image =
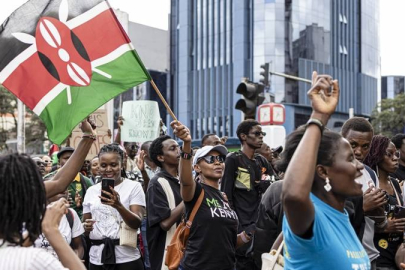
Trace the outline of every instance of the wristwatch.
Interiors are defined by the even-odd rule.
[[[321,132],[321,134],[322,134],[324,130],[324,126],[321,121],[315,118],[310,118],[306,124],[306,128],[310,125],[314,125],[318,126]]]

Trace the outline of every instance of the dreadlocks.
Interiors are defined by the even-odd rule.
[[[41,233],[41,223],[45,213],[46,205],[46,196],[41,174],[33,160],[26,155],[14,154],[9,154],[0,157],[0,203],[1,207],[0,214],[0,234],[5,241],[21,246],[24,242],[23,231],[27,230],[29,241],[34,242]]]
[[[381,135],[377,135],[373,137],[371,144],[369,153],[366,157],[364,161],[364,164],[368,165],[370,167],[375,171],[377,171],[377,164],[381,162],[383,159],[390,142],[390,140],[388,137]]]
[[[115,143],[112,144],[104,145],[100,150],[98,155],[99,159],[101,155],[105,153],[115,153],[119,155],[122,166],[121,176],[125,178],[127,178],[123,163],[124,161],[124,152],[119,144]]]

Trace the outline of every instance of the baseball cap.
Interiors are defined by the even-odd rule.
[[[228,151],[226,147],[222,145],[218,145],[214,146],[207,145],[197,150],[197,151],[193,159],[193,166],[197,164],[197,162],[200,158],[205,157],[208,153],[212,151],[216,151],[220,153],[221,155],[225,155],[225,157],[228,153]]]
[[[272,148],[273,153],[274,152],[277,152],[279,155],[283,150],[283,146],[279,145],[281,146],[275,147],[277,148]]]
[[[71,147],[63,147],[57,154],[57,158],[60,159],[61,155],[67,152],[74,152],[75,149]]]

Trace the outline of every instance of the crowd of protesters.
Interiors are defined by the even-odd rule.
[[[76,149],[66,145],[57,152],[57,164],[48,155],[32,158],[24,154],[11,154],[0,156],[0,269],[141,269],[154,270],[169,269],[166,265],[167,249],[180,222],[191,219],[189,236],[178,269],[183,270],[247,270],[262,269],[262,255],[278,245],[283,248],[284,261],[279,263],[286,269],[364,269],[393,270],[404,269],[405,195],[403,185],[405,178],[405,134],[398,134],[392,138],[374,134],[373,128],[365,118],[355,117],[345,121],[340,134],[325,128],[339,101],[339,83],[327,75],[319,75],[314,71],[312,86],[308,93],[313,111],[307,124],[298,128],[286,138],[285,146],[269,145],[263,141],[266,135],[258,121],[245,119],[238,126],[235,134],[240,142],[240,150],[231,153],[226,146],[227,138],[210,133],[202,138],[200,146],[193,147],[190,129],[177,120],[171,123],[174,137],[163,134],[155,140],[141,143],[121,142],[119,131],[114,143],[102,147],[96,157],[86,158],[96,134],[93,123],[89,120],[81,122],[82,138]],[[125,120],[120,117],[118,123],[119,129]],[[111,186],[103,186],[109,178]],[[124,243],[129,237],[132,244]],[[124,231],[134,233],[125,236]]]

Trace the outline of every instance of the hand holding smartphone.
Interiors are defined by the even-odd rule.
[[[113,187],[114,187],[114,184],[115,180],[111,178],[103,178],[101,183],[102,189],[100,190],[105,191],[111,193],[110,186]],[[108,197],[110,197],[102,192],[101,191],[101,196],[106,198]],[[106,200],[102,199],[101,198],[101,202],[107,202]]]

